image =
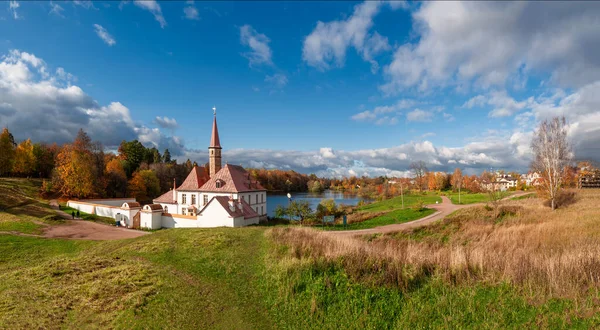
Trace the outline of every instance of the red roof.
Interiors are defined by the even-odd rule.
[[[250,175],[243,167],[235,165],[226,164],[226,165],[203,185],[199,190],[213,192],[236,193],[258,191],[265,191],[266,189],[257,181],[251,179]]]
[[[214,199],[227,211],[230,216],[235,218],[238,217],[243,216],[245,219],[259,217],[258,213],[255,212],[249,204],[242,199],[240,200],[236,200],[233,202],[234,206],[232,210],[229,204],[230,197],[226,196],[214,196],[211,200],[205,207],[207,207]],[[239,206],[241,201],[241,207]]]
[[[156,198],[153,201],[153,203],[161,203],[174,204],[178,203],[173,199],[173,191],[171,190]]]
[[[204,167],[194,166],[190,173],[184,181],[176,190],[185,191],[196,191],[201,189],[199,188],[209,180],[209,175],[207,171],[206,171]]]
[[[209,148],[221,148],[220,142],[217,125],[216,118],[216,116],[214,116],[212,131],[210,144]]]

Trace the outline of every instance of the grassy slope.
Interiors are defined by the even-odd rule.
[[[509,285],[489,286],[449,286],[435,279],[419,284],[406,293],[392,287],[378,286],[351,279],[340,266],[310,258],[297,259],[290,249],[265,237],[263,227],[238,229],[199,229],[165,230],[132,240],[99,242],[56,240],[0,235],[0,328],[78,328],[91,326],[125,328],[216,328],[220,329],[271,328],[390,328],[457,327],[483,328],[514,327],[518,325],[564,327],[573,315],[574,305],[567,300],[554,300],[541,304],[530,304]],[[573,318],[569,326],[588,326],[591,320]]]
[[[79,213],[79,217],[84,220],[86,220],[104,223],[112,225],[116,224],[115,223],[115,219],[108,217],[100,216],[92,214],[90,214],[80,211]],[[72,214],[72,212],[78,213],[77,212],[77,210],[65,205],[66,204],[61,204],[61,210],[67,213],[68,214]]]
[[[37,197],[42,181],[38,179],[0,178],[0,231],[13,231],[30,234],[40,234],[43,223],[54,224],[57,222],[51,219],[57,214],[49,206],[46,201],[42,200]]]
[[[398,209],[365,221],[352,223],[348,224],[345,228],[342,224],[337,224],[334,226],[326,226],[325,230],[353,230],[373,228],[375,227],[393,224],[403,223],[419,219],[434,213],[436,211],[432,209],[415,210],[408,208],[404,209]]]
[[[459,204],[459,196],[458,192],[453,192],[449,191],[443,193],[451,200],[453,204],[458,204],[463,205],[465,204],[484,203],[489,201],[489,195],[486,193],[461,193],[460,200]],[[499,193],[503,198],[509,196],[512,192],[501,192]]]
[[[370,212],[385,211],[390,211],[394,210],[401,209],[402,205],[402,201],[401,197],[395,197],[390,199],[386,200],[365,205],[359,208],[358,207],[358,211],[366,211]],[[404,196],[404,204],[405,208],[410,207],[416,203],[421,200],[426,204],[434,204],[442,201],[440,197],[435,195],[427,194],[429,195],[408,195]]]

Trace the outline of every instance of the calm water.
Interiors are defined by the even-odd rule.
[[[292,200],[298,201],[305,200],[309,202],[312,209],[315,210],[320,201],[324,199],[335,199],[336,204],[355,205],[364,198],[362,198],[355,194],[327,190],[321,193],[307,193],[309,192],[301,193],[291,193],[292,197]],[[287,208],[289,202],[286,194],[267,194],[267,207],[268,215],[274,217],[274,211],[279,204]]]

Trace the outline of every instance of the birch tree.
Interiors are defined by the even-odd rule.
[[[533,170],[539,172],[543,179],[541,183],[541,189],[548,194],[551,204],[552,210],[556,210],[556,197],[561,188],[563,168],[570,163],[572,155],[570,146],[567,140],[567,136],[566,121],[564,117],[556,117],[551,120],[546,120],[540,124],[539,128],[535,133],[531,145],[534,155],[532,166]]]
[[[425,181],[428,170],[425,162],[423,161],[415,161],[417,162],[413,162],[410,164],[410,168],[414,173],[416,182],[420,191],[422,191],[424,186],[426,182]]]

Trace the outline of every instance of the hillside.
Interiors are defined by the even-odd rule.
[[[399,233],[352,238],[295,226],[270,228],[256,227],[233,229],[178,229],[162,230],[139,238],[116,241],[96,241],[49,239],[0,234],[0,328],[79,328],[92,326],[106,328],[225,328],[229,329],[310,328],[501,328],[532,327],[555,328],[587,328],[600,325],[597,269],[600,246],[600,211],[595,207],[600,191],[583,191],[575,204],[552,213],[536,198],[507,201],[495,218],[495,211],[480,207],[463,209],[433,225]],[[45,209],[41,201],[22,205],[17,201],[8,211],[0,213],[4,217],[11,214],[11,223],[34,223],[40,219],[26,214],[29,207]],[[34,189],[24,187],[20,196],[29,201]],[[4,191],[16,191],[3,183]]]

